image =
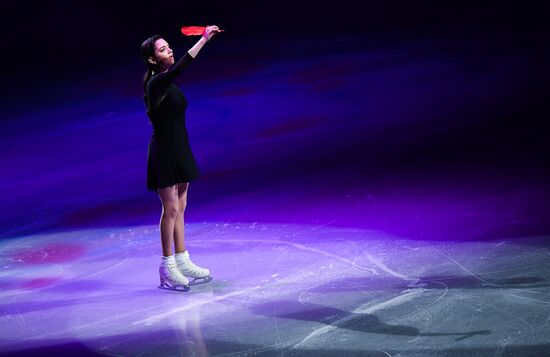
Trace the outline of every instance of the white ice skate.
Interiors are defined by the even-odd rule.
[[[160,283],[159,288],[163,289],[179,291],[185,292],[190,290],[189,284],[189,280],[180,272],[176,263],[174,259],[170,260],[163,260],[159,267]]]
[[[212,280],[209,269],[203,268],[196,265],[190,260],[189,254],[187,250],[185,252],[176,254],[175,258],[180,272],[184,275],[192,279],[188,285],[195,285],[207,283]]]

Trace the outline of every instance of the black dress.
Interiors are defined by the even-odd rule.
[[[173,82],[178,75],[193,61],[193,57],[187,53],[166,72],[153,75],[147,84],[145,97],[147,112],[153,127],[153,133],[149,143],[147,166],[147,188],[151,191],[176,184],[189,182],[197,178],[199,174],[197,166],[189,144],[187,131],[185,123],[185,114],[187,102],[183,94]]]

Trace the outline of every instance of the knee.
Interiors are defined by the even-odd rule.
[[[178,206],[178,212],[179,214],[183,214],[185,210],[187,204],[186,200],[181,200]]]
[[[163,206],[163,214],[171,218],[175,218],[178,215],[179,211],[179,207],[176,205],[169,204],[171,205],[167,205]]]

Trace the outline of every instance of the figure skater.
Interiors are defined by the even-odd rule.
[[[162,212],[160,222],[160,233],[163,256],[159,267],[160,281],[159,288],[181,291],[188,291],[190,285],[208,282],[212,280],[208,269],[197,266],[190,260],[189,253],[185,248],[184,233],[184,213],[186,205],[189,183],[198,177],[199,173],[190,147],[185,123],[186,99],[174,82],[177,76],[191,64],[206,42],[221,30],[216,26],[207,26],[198,42],[176,62],[172,50],[167,42],[157,34],[144,41],[141,47],[141,54],[147,68],[143,81],[144,97],[147,113],[153,127],[153,131],[148,148],[147,173],[147,189],[157,193],[162,203]],[[171,251],[174,244],[175,254]],[[190,283],[189,278],[193,279]]]

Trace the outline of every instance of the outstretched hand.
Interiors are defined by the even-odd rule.
[[[216,34],[223,31],[218,28],[218,26],[213,25],[211,26],[206,26],[204,31],[203,33],[203,37],[208,41]]]

